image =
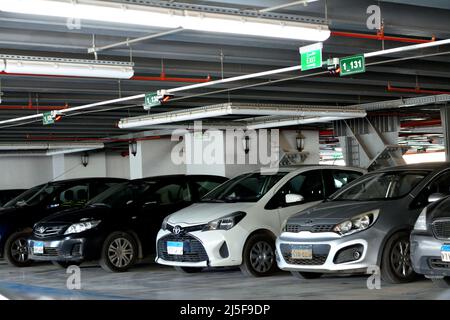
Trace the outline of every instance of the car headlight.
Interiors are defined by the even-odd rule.
[[[66,230],[64,234],[66,235],[71,234],[84,232],[85,231],[94,228],[100,224],[101,220],[93,220],[91,221],[81,222],[73,224]]]
[[[426,231],[427,229],[426,216],[427,212],[427,208],[424,208],[416,221],[415,225],[414,226],[414,230]]]
[[[375,210],[356,216],[349,220],[347,220],[336,225],[333,229],[333,231],[338,233],[342,235],[349,235],[366,229],[370,227],[376,220],[378,218],[379,210]]]
[[[169,218],[169,216],[166,216],[163,221],[161,227],[161,229],[165,231],[166,229],[167,231],[167,226]]]
[[[216,220],[211,221],[204,227],[202,231],[219,230],[228,230],[232,228],[240,221],[245,217],[246,213],[244,212],[239,211],[223,217]]]

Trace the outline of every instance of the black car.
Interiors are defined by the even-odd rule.
[[[51,182],[37,186],[26,191],[4,205],[0,210],[0,257],[4,257],[9,264],[20,267],[28,266],[32,262],[28,256],[27,239],[31,234],[33,226],[36,222],[58,211],[75,207],[84,206],[88,200],[116,184],[125,181],[124,179],[106,178],[85,178]]]
[[[222,177],[203,175],[174,175],[155,177],[135,180],[120,184],[106,191],[90,201],[84,208],[59,213],[45,219],[36,224],[28,244],[32,260],[50,261],[63,267],[74,264],[80,264],[84,261],[99,261],[104,270],[115,272],[125,271],[134,265],[136,261],[155,252],[156,244],[156,236],[163,220],[168,215],[190,205],[215,187],[228,179]]]
[[[0,190],[0,207],[4,205],[12,199],[15,198],[27,190],[25,189],[9,189],[7,190]]]

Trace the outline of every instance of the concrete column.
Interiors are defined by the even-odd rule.
[[[446,161],[450,161],[450,106],[444,106],[440,108],[441,120],[443,131],[444,136],[445,156]]]

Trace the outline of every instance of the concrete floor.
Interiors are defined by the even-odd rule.
[[[289,273],[279,272],[274,276],[266,278],[249,278],[242,275],[239,270],[231,270],[207,271],[197,274],[181,274],[170,268],[152,264],[142,264],[125,273],[119,274],[107,273],[97,266],[89,265],[81,267],[81,290],[68,290],[66,286],[68,275],[65,270],[56,267],[50,264],[39,264],[32,267],[19,269],[11,267],[0,260],[0,295],[10,299],[182,299],[221,299],[228,300],[261,299],[423,299],[450,299],[450,289],[446,290],[435,288],[430,281],[423,279],[414,283],[398,285],[391,285],[382,282],[380,290],[369,290],[366,286],[367,276],[326,276],[322,278],[313,280],[305,280],[292,277]]]

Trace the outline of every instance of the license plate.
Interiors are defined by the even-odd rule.
[[[312,247],[312,245],[293,245],[291,248],[291,257],[294,259],[299,259],[312,260],[313,256]]]
[[[171,241],[167,242],[167,250],[168,254],[173,255],[183,255],[183,242],[174,242]]]
[[[36,254],[44,254],[44,242],[34,242],[33,249],[33,253]]]
[[[450,262],[450,245],[446,244],[441,247],[441,258],[443,262]]]

